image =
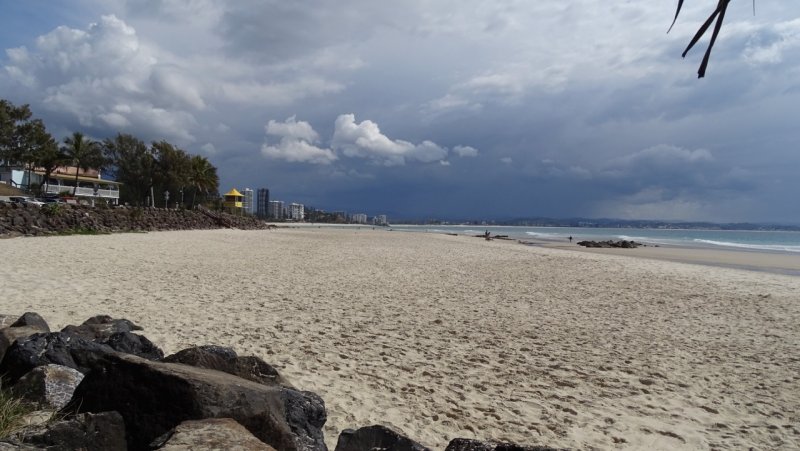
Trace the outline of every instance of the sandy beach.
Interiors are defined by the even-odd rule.
[[[305,228],[262,231],[227,230],[6,239],[0,241],[1,313],[39,312],[55,330],[101,313],[126,318],[144,326],[143,333],[169,354],[192,345],[215,344],[230,346],[242,355],[253,354],[276,366],[296,387],[321,394],[327,406],[326,442],[332,450],[341,429],[378,423],[388,425],[437,450],[456,436],[585,449],[800,449],[800,277],[621,255],[530,246],[461,236],[391,232],[386,230]]]

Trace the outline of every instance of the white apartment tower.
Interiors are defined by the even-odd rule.
[[[296,221],[304,221],[304,205],[297,203],[291,203],[289,207],[289,218]]]

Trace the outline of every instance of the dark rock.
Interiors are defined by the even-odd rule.
[[[164,362],[184,364],[202,368],[213,369],[235,375],[244,379],[268,385],[277,385],[289,388],[294,388],[289,382],[282,377],[276,369],[261,359],[253,356],[239,357],[233,349],[212,345],[208,345],[184,349],[163,359]]]
[[[43,429],[25,432],[22,439],[23,443],[34,445],[52,451],[84,450],[89,451],[106,451],[127,450],[125,439],[125,426],[122,416],[116,412],[103,412],[95,414],[82,414],[59,421],[50,423]]]
[[[151,443],[151,448],[163,451],[185,451],[205,449],[252,451],[275,451],[272,447],[259,440],[245,428],[234,420],[227,418],[220,419],[208,419],[183,422],[168,433]]]
[[[324,405],[319,397],[278,386],[268,386],[246,380],[223,372],[171,363],[155,362],[124,354],[109,354],[94,362],[94,370],[88,373],[63,412],[95,412],[115,410],[122,414],[128,431],[127,442],[131,449],[146,449],[151,442],[184,421],[211,418],[232,418],[241,424],[260,440],[279,450],[294,451],[326,450],[321,429],[326,419]]]
[[[449,443],[445,451],[560,451],[563,449],[544,446],[529,446],[510,443],[482,441],[460,438],[456,438]]]
[[[145,337],[140,335],[129,332],[119,332],[112,335],[101,343],[104,344],[119,352],[135,355],[150,360],[158,360],[164,357],[163,351]]]
[[[636,248],[642,244],[632,241],[622,240],[618,241],[608,240],[606,241],[581,241],[577,243],[578,245],[590,248]]]
[[[30,326],[38,328],[42,330],[42,332],[50,332],[50,328],[44,319],[38,314],[34,312],[26,312],[9,327],[15,327]]]
[[[9,439],[5,439],[0,442],[0,451],[41,451],[43,448],[35,447],[30,445],[26,445]]]
[[[47,332],[36,326],[19,326],[15,327],[10,327],[0,330],[0,361],[1,361],[9,347],[18,339],[27,337],[39,333],[45,333]]]
[[[179,363],[202,368],[217,369],[216,366],[223,366],[228,362],[235,360],[238,356],[236,352],[231,348],[214,345],[205,345],[201,346],[191,347],[177,352],[164,358],[163,361],[169,363]]]
[[[141,327],[126,319],[115,319],[107,315],[98,315],[87,320],[79,326],[70,325],[63,328],[61,332],[83,338],[89,340],[105,340],[115,333],[130,332],[143,329]]]
[[[63,365],[77,370],[85,374],[90,368],[93,362],[103,355],[116,352],[108,346],[92,342],[79,337],[69,335],[59,332],[46,334],[41,333],[18,339],[6,352],[0,365],[0,373],[4,382],[13,386],[21,377],[36,367],[49,364]]]
[[[430,451],[430,449],[420,444],[385,426],[377,425],[372,425],[355,430],[351,429],[346,429],[342,431],[338,439],[335,451],[369,451],[373,450],[390,451]]]
[[[51,364],[37,367],[26,374],[12,387],[12,393],[29,401],[36,404],[41,408],[51,408],[55,410],[61,409],[71,399],[75,389],[84,377],[82,373],[70,367]]]

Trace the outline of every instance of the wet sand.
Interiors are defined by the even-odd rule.
[[[725,249],[674,247],[662,246],[658,247],[649,246],[632,249],[616,249],[586,248],[573,244],[554,244],[550,242],[538,242],[543,246],[556,249],[573,250],[603,254],[653,259],[694,264],[742,269],[800,276],[800,254],[796,254],[773,252]]]

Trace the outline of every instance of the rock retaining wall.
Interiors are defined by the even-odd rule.
[[[210,229],[232,227],[242,229],[262,229],[268,227],[263,221],[247,216],[238,216],[205,210],[190,210],[130,207],[92,207],[63,204],[51,204],[40,207],[23,204],[0,203],[0,237],[51,235],[56,234],[130,232],[179,230]]]

